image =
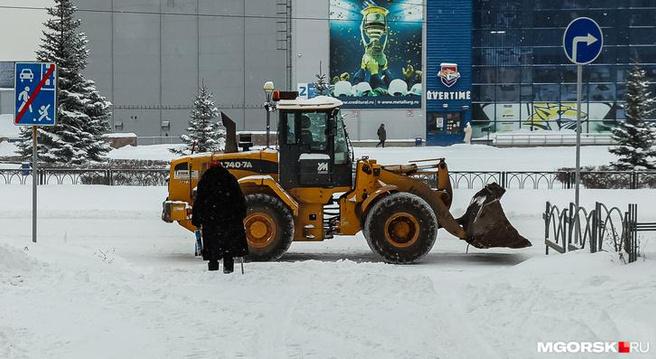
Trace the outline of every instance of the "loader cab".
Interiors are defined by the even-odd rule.
[[[282,100],[278,103],[279,117],[279,164],[280,184],[286,189],[302,187],[343,187],[352,185],[352,176],[351,171],[352,161],[347,139],[347,135],[340,111],[341,101],[330,97],[321,97],[309,100]]]

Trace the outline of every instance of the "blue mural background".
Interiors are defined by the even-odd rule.
[[[416,0],[403,0],[391,2],[387,0],[377,1],[347,0],[331,0],[330,9],[330,76],[333,87],[333,95],[340,98],[345,104],[344,108],[420,108],[423,89],[422,57],[423,5]],[[366,52],[361,33],[361,26],[363,22],[363,10],[378,7],[387,9],[387,41],[384,53],[388,63],[387,81],[378,82],[373,80],[356,81]],[[368,92],[366,85],[362,86],[361,82],[367,82],[371,88]],[[397,80],[393,86],[389,86],[392,80]],[[352,86],[349,94],[347,82]]]

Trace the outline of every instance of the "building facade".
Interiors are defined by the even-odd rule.
[[[237,122],[237,130],[265,128],[261,107],[266,98],[261,86],[266,81],[273,81],[282,88],[290,86],[289,44],[290,6],[288,0],[262,1],[227,0],[85,0],[78,3],[83,30],[88,35],[90,51],[88,77],[96,81],[99,89],[113,104],[112,129],[117,132],[136,132],[139,136],[172,137],[174,141],[187,129],[191,105],[200,85],[204,83],[214,94],[217,106]]]
[[[584,69],[583,100],[583,132],[606,132],[624,118],[625,80],[633,60],[641,63],[656,94],[656,0],[424,0],[375,1],[341,0],[87,0],[78,2],[84,30],[88,35],[90,51],[88,77],[96,81],[100,90],[113,104],[112,129],[117,132],[134,132],[138,135],[177,139],[186,129],[192,99],[202,82],[214,93],[218,107],[236,121],[238,130],[264,130],[265,124],[263,82],[272,81],[281,89],[293,89],[314,81],[318,72],[326,73],[336,95],[348,100],[361,96],[343,111],[353,140],[375,139],[378,126],[384,122],[390,139],[425,139],[428,144],[443,145],[462,142],[464,126],[471,123],[476,137],[505,132],[572,131],[576,120],[576,66],[569,64],[562,47],[562,35],[569,22],[580,15],[595,19],[604,30],[604,51],[598,59]],[[377,94],[383,94],[385,108],[361,105]],[[384,57],[372,53],[381,42]],[[334,69],[344,63],[352,67]]]
[[[569,63],[562,47],[564,29],[574,18],[585,16],[593,19],[603,28],[603,51],[594,63],[583,67],[582,111],[583,132],[606,132],[624,118],[623,104],[626,91],[626,77],[633,61],[640,62],[652,84],[656,86],[656,0],[634,0],[620,1],[598,0],[590,1],[572,0],[474,0],[472,35],[473,40],[472,49],[472,113],[475,135],[481,135],[485,132],[518,131],[544,131],[576,130],[576,66]]]

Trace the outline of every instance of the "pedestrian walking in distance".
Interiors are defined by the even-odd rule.
[[[219,269],[219,260],[223,258],[224,273],[232,273],[234,269],[234,258],[247,256],[248,252],[244,223],[246,215],[246,205],[244,197],[236,178],[217,162],[211,166],[202,176],[198,184],[196,195],[193,205],[192,224],[201,230],[203,242],[202,258],[209,261],[208,270],[214,271]]]
[[[375,146],[378,147],[382,145],[383,149],[385,146],[386,137],[386,132],[384,124],[381,124],[377,131],[378,139],[379,137],[379,143]]]

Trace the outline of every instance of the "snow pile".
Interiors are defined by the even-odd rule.
[[[104,138],[112,139],[129,138],[134,138],[139,137],[134,133],[108,133],[101,136]]]
[[[142,160],[149,160],[170,161],[175,158],[180,157],[170,152],[171,148],[183,149],[184,145],[180,144],[164,144],[164,145],[132,146],[127,146],[112,150],[107,156],[111,159]]]
[[[16,145],[12,143],[6,142],[0,142],[0,157],[9,156],[17,156],[16,152],[18,149]]]

